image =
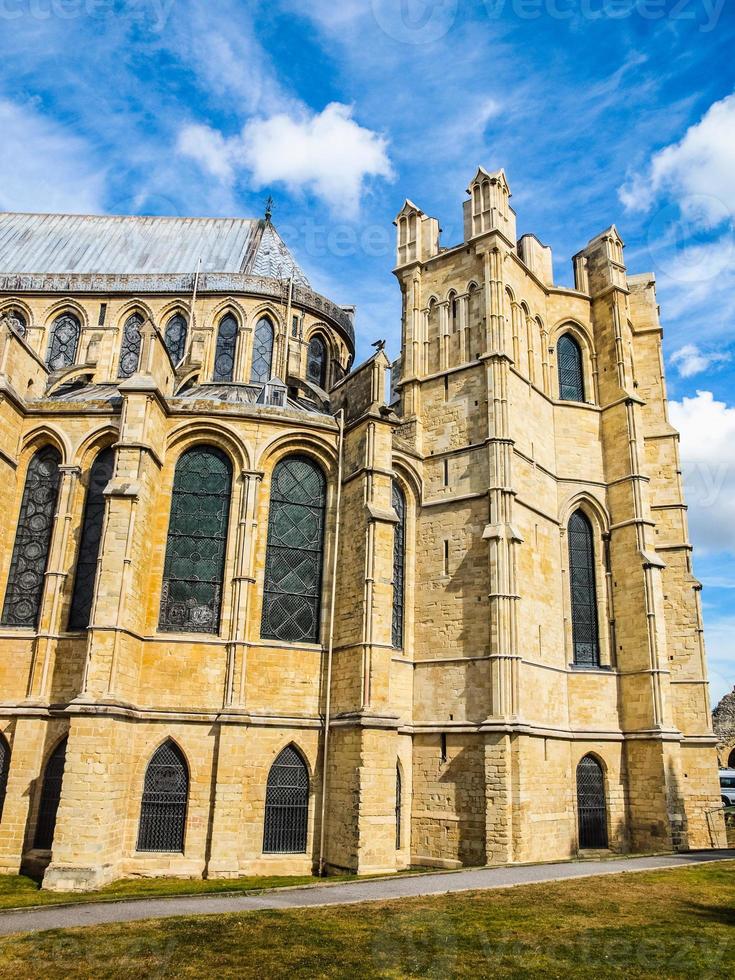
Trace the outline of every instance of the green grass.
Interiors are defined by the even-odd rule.
[[[298,978],[511,978],[544,977],[637,980],[641,978],[690,977],[702,980],[731,974],[735,951],[735,861],[682,869],[632,874],[359,906],[183,918],[52,932],[0,940],[0,978],[130,978],[164,976],[187,977]]]
[[[218,894],[231,893],[318,883],[324,880],[309,876],[244,877],[235,879],[216,879],[212,880],[159,878],[139,878],[123,879],[94,892],[83,893],[73,892],[51,892],[42,890],[38,881],[22,876],[0,876],[0,910],[41,905],[51,905],[155,897],[168,897],[180,895]],[[342,880],[348,876],[329,878],[329,881]]]

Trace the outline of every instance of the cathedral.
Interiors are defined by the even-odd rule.
[[[573,257],[574,287],[555,284],[551,251],[530,233],[518,238],[506,174],[478,169],[464,202],[464,241],[442,245],[438,221],[407,200],[396,219],[398,280],[403,306],[401,352],[392,365],[381,342],[371,358],[355,365],[354,311],[315,292],[270,220],[0,213],[0,870],[41,874],[48,890],[90,890],[125,876],[210,877],[391,872],[417,866],[442,868],[718,846],[723,828],[711,817],[720,797],[697,581],[693,576],[676,432],[669,422],[654,276],[627,273],[619,231],[610,226]]]

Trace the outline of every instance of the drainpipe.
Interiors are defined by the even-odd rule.
[[[340,515],[343,457],[344,421],[344,409],[340,409],[338,416],[339,431],[338,436],[338,456],[335,531],[333,550],[332,572],[327,660],[322,767],[321,810],[318,872],[319,876],[325,876],[325,861],[324,857],[325,837],[325,817],[326,811],[328,759],[331,712],[331,683],[333,658],[337,571],[337,566],[340,531]]]

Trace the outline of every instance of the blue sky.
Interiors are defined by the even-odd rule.
[[[268,192],[276,199],[275,221],[317,288],[339,302],[357,304],[362,355],[376,337],[387,337],[392,355],[399,344],[399,296],[392,277],[394,216],[407,196],[442,221],[445,244],[459,240],[463,191],[478,164],[507,170],[521,234],[530,230],[554,248],[557,282],[571,283],[571,255],[614,221],[621,231],[631,272],[656,272],[663,317],[672,417],[680,429],[698,577],[702,580],[714,697],[735,684],[735,341],[735,58],[735,5],[729,0],[337,0],[252,0],[0,0],[4,68],[0,75],[0,209],[203,215],[260,215]]]

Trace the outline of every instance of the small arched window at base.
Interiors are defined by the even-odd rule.
[[[576,773],[576,779],[579,831],[579,849],[604,849],[608,848],[607,815],[604,775],[601,765],[593,756],[587,755],[579,762]]]
[[[184,849],[184,840],[189,778],[187,765],[179,748],[170,740],[159,747],[151,759],[146,772],[141,808],[137,847],[137,851],[181,853]]]
[[[299,753],[293,746],[287,746],[278,756],[272,766],[268,778],[266,793],[263,847],[263,853],[305,853],[307,843],[309,786],[309,777],[306,765]]]
[[[67,745],[67,740],[65,737],[59,744],[49,758],[45,767],[34,841],[34,847],[38,849],[50,850],[53,844],[57,815],[61,794]]]

